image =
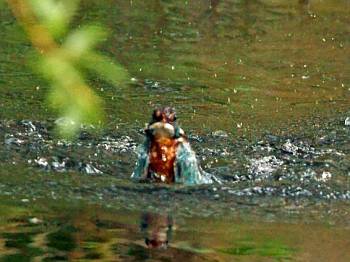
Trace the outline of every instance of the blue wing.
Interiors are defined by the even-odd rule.
[[[135,168],[131,176],[132,179],[146,179],[148,174],[149,160],[149,141],[147,138],[146,141],[138,147],[137,153],[138,157]]]
[[[182,183],[187,185],[204,184],[209,184],[213,182],[212,175],[202,170],[198,164],[195,153],[191,148],[188,142],[183,142],[178,145],[176,159],[176,163],[174,167],[175,169],[175,183]]]

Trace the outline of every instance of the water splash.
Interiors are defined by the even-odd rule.
[[[191,148],[189,142],[183,142],[178,145],[176,156],[176,163],[174,164],[175,182],[180,183],[187,185],[206,184],[211,184],[218,179],[213,179],[212,175],[202,170],[197,161],[195,153]],[[149,140],[146,140],[145,143],[140,146],[138,150],[138,159],[133,173],[132,174],[131,178],[136,179],[147,179],[148,174],[149,160],[149,148],[150,144]]]

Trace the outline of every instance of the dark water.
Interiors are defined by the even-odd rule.
[[[122,63],[133,78],[130,84],[114,88],[92,76],[91,83],[104,99],[109,122],[99,134],[89,127],[84,127],[76,141],[70,142],[55,138],[53,130],[56,115],[46,106],[45,96],[49,87],[26,66],[30,46],[4,2],[0,1],[0,51],[0,135],[3,139],[0,148],[1,175],[0,180],[0,252],[4,261],[47,261],[88,259],[138,261],[170,261],[174,260],[195,261],[349,261],[350,181],[350,127],[345,124],[349,106],[350,83],[349,42],[350,6],[348,1],[312,1],[307,5],[292,1],[228,1],[106,1],[102,3],[84,1],[74,25],[97,20],[110,28],[112,33],[101,49]],[[190,187],[133,183],[129,178],[136,160],[136,147],[144,139],[141,130],[149,119],[151,110],[158,105],[171,105],[176,107],[181,125],[188,134],[203,168],[219,177],[223,184]],[[164,248],[148,249],[145,240],[157,239]]]

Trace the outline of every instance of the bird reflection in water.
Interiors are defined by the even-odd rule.
[[[166,249],[168,246],[171,239],[172,234],[174,227],[173,218],[169,215],[164,215],[148,213],[144,213],[141,217],[141,231],[145,240],[145,244],[146,244],[148,248],[157,249]]]

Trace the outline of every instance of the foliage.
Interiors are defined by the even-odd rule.
[[[98,75],[103,79],[114,85],[118,84],[126,79],[127,74],[124,68],[107,57],[95,51],[96,46],[101,42],[106,39],[107,34],[103,27],[96,25],[84,25],[73,31],[68,33],[69,26],[78,8],[78,0],[31,0],[27,1],[13,0],[7,0],[17,18],[21,23],[28,35],[39,56],[35,61],[36,68],[40,74],[50,83],[51,89],[49,96],[50,105],[59,112],[64,121],[58,121],[58,130],[60,135],[68,138],[73,136],[82,124],[98,124],[103,122],[102,101],[87,84],[83,72],[88,71],[93,72]]]

